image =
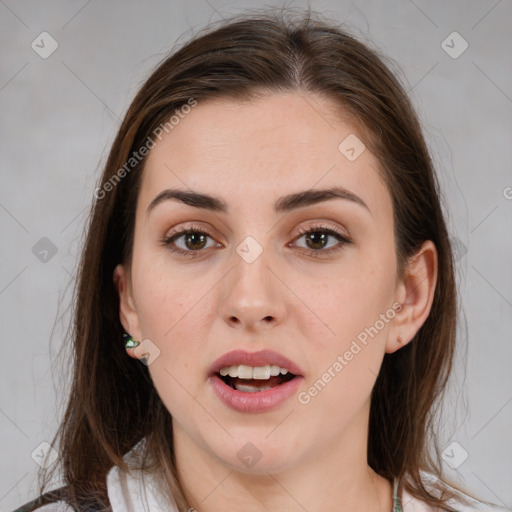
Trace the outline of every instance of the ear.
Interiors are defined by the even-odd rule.
[[[134,340],[138,341],[141,340],[140,322],[133,298],[129,270],[122,264],[118,264],[114,270],[113,275],[113,280],[119,296],[119,312],[120,320],[126,332],[132,336]],[[127,349],[128,353],[134,358],[133,349]]]
[[[386,353],[393,353],[412,340],[427,318],[430,312],[434,296],[438,272],[438,264],[437,251],[434,243],[429,240],[424,242],[419,250],[408,260],[403,277],[399,280],[396,292],[396,301],[402,304],[402,308],[398,311],[393,320],[393,325],[386,346]]]

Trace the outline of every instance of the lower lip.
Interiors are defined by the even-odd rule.
[[[297,376],[285,383],[267,390],[252,393],[239,391],[226,384],[218,375],[210,376],[208,380],[220,400],[227,406],[237,411],[255,413],[268,411],[276,408],[280,405],[287,399],[296,393],[304,377]]]

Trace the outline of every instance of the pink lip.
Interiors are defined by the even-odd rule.
[[[292,361],[282,355],[270,350],[263,350],[256,352],[249,352],[242,350],[234,350],[223,355],[214,362],[210,368],[209,376],[214,376],[222,368],[234,365],[244,365],[256,367],[256,366],[275,365],[285,368],[290,372],[297,376],[303,376],[304,373],[302,369]],[[265,392],[259,392],[259,394]]]
[[[232,350],[219,358],[211,365],[208,381],[219,398],[226,406],[241,412],[262,412],[274,409],[291,396],[296,393],[304,378],[302,369],[292,361],[282,355],[270,350],[263,350],[256,352],[249,352],[241,350]],[[292,380],[268,390],[251,393],[238,391],[225,383],[218,374],[221,368],[228,367],[233,365],[261,366],[270,365],[276,365],[286,369],[295,376]]]
[[[225,405],[239,412],[248,412],[255,413],[269,411],[276,408],[288,398],[296,393],[304,378],[298,376],[287,382],[271,389],[252,393],[242,392],[232,388],[223,381],[218,375],[214,374],[208,378],[208,381],[219,398]]]

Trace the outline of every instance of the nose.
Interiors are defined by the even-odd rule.
[[[224,320],[231,327],[253,332],[274,327],[283,320],[285,309],[285,287],[279,278],[275,263],[272,263],[266,249],[253,261],[235,255],[239,259],[232,270],[224,281],[220,309],[220,313]]]

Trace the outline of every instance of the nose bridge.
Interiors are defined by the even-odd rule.
[[[248,235],[235,247],[234,258],[234,265],[230,278],[226,283],[226,288],[221,306],[221,313],[227,322],[236,319],[249,327],[263,320],[279,316],[278,291],[276,287],[279,283],[271,269],[275,260],[271,252],[271,236],[265,237],[265,231],[261,230],[262,236],[266,238],[260,243],[255,237]]]

